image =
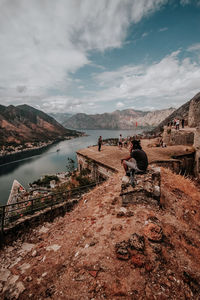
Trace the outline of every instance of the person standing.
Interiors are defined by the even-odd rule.
[[[176,130],[180,130],[179,129],[180,122],[179,119],[176,119]]]
[[[122,135],[120,133],[119,138],[119,143],[118,144],[120,149],[122,149]]]
[[[102,141],[102,136],[99,136],[98,143],[98,151],[100,152],[101,151]]]
[[[184,128],[184,125],[185,121],[183,117],[182,122],[182,128]]]

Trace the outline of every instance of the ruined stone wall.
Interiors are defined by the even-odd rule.
[[[199,93],[191,100],[189,108],[188,121],[188,126],[191,127],[196,127],[200,125],[200,93]]]
[[[161,182],[161,172],[159,167],[151,166],[149,166],[148,171],[144,174],[136,174],[135,177],[136,185],[134,189],[129,185],[131,184],[123,185],[122,186],[121,194],[122,200],[122,206],[126,206],[130,204],[141,203],[145,203],[151,205],[160,205],[160,196],[161,192],[160,188]]]
[[[77,154],[78,170],[80,171],[83,169],[87,169],[91,171],[91,176],[94,181],[98,180],[101,178],[106,179],[112,176],[117,171],[112,168],[105,165],[100,162],[98,162],[87,157],[78,153]]]
[[[195,132],[194,143],[194,147],[196,151],[195,156],[195,160],[194,171],[195,175],[199,180],[200,178],[200,127],[198,128],[197,128]]]
[[[163,142],[167,145],[193,145],[194,141],[194,133],[192,132],[171,130],[169,127],[165,126],[164,128],[163,137]]]

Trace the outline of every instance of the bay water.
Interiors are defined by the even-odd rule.
[[[14,179],[18,180],[25,188],[28,188],[28,184],[38,179],[43,175],[48,174],[53,174],[61,172],[66,172],[67,170],[66,166],[68,157],[74,159],[76,162],[76,152],[80,149],[85,148],[92,145],[96,145],[99,136],[101,135],[103,139],[112,138],[118,138],[120,133],[122,134],[122,137],[132,136],[138,134],[143,131],[139,129],[134,129],[132,130],[87,130],[83,131],[88,135],[69,140],[65,140],[53,145],[40,155],[35,156],[6,164],[0,166],[0,205],[6,205],[8,198],[12,185]],[[57,149],[61,149],[58,152]]]

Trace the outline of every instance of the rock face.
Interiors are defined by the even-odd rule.
[[[4,144],[7,142],[21,143],[22,142],[31,142],[40,140],[44,141],[56,139],[60,136],[61,137],[68,135],[74,135],[75,133],[74,131],[66,129],[55,120],[43,112],[32,107],[27,105],[23,105],[15,106],[11,105],[7,107],[0,104],[0,144]]]
[[[158,110],[152,112],[146,111],[147,112],[130,109],[123,110],[121,111],[117,110],[111,113],[108,113],[92,115],[81,113],[75,115],[70,118],[67,117],[66,120],[62,122],[63,126],[76,129],[131,129],[135,126],[143,126],[141,127],[150,126],[156,126],[170,114],[174,111],[174,108],[168,108],[170,109]]]
[[[162,131],[163,127],[176,118],[183,119],[185,120],[185,125],[189,125],[189,127],[196,127],[200,122],[200,93],[198,93],[190,100],[184,104],[176,110],[175,110],[162,121],[153,131],[155,133],[159,133]]]
[[[198,127],[196,126],[200,125],[200,93],[198,93],[198,94],[194,96],[190,102],[189,111],[188,119],[188,123],[189,127]]]

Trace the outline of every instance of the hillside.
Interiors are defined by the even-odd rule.
[[[58,217],[54,222],[47,222],[25,234],[16,242],[1,251],[2,267],[0,274],[0,294],[3,299],[61,299],[155,299],[199,299],[200,293],[200,254],[199,231],[200,220],[199,205],[199,191],[191,181],[164,168],[161,174],[161,207],[142,202],[135,203],[126,207],[121,206],[120,192],[121,178],[122,174],[117,174],[102,185],[84,195],[74,210],[62,217]],[[131,251],[131,258],[124,255],[119,256],[116,252],[116,245],[121,242],[122,251],[126,241],[134,234],[134,247]]]
[[[163,127],[164,126],[165,126],[170,122],[176,118],[183,119],[185,120],[185,124],[187,124],[192,127],[193,125],[193,127],[197,126],[197,123],[200,122],[200,93],[197,93],[193,98],[184,104],[176,110],[175,110],[160,123],[153,131],[154,133],[158,133],[162,131]],[[195,118],[193,117],[196,116],[195,121],[196,122],[191,121]]]
[[[148,111],[148,112],[134,110],[132,109],[128,109],[120,111],[121,110],[117,110],[111,113],[98,114],[92,115],[81,113],[76,114],[69,118],[65,121],[62,122],[63,126],[76,129],[131,129],[136,126],[136,121],[138,126],[144,127],[151,126],[155,126],[157,125],[170,114],[175,110],[172,108],[168,108],[170,109],[158,110],[152,112]]]
[[[15,106],[11,105],[7,107],[0,104],[0,144],[11,143],[17,143],[37,141],[43,141],[52,140],[66,136],[76,135],[77,133],[74,131],[69,130],[65,128],[55,120],[51,117],[43,112],[32,107],[27,105],[23,105]]]

